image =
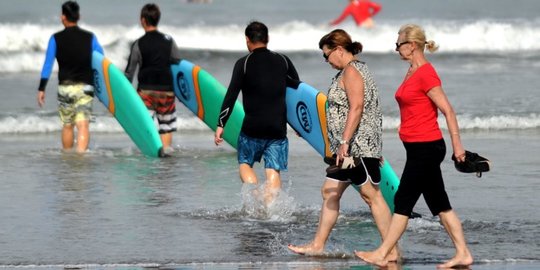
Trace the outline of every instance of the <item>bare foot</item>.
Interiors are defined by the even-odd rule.
[[[473,259],[471,254],[467,252],[467,253],[462,255],[458,255],[442,264],[437,265],[437,268],[441,269],[456,268],[465,269],[469,269],[469,266],[473,263]]]
[[[394,247],[386,257],[385,259],[389,262],[401,263],[402,261],[402,259],[400,251],[397,247]]]
[[[304,255],[318,255],[322,254],[324,250],[322,247],[320,248],[315,247],[312,243],[309,244],[301,246],[295,246],[291,244],[288,245],[288,249],[297,254]]]
[[[384,256],[379,254],[374,251],[373,252],[369,252],[355,251],[355,255],[364,261],[370,264],[375,265],[379,267],[385,267],[388,265],[389,261]]]

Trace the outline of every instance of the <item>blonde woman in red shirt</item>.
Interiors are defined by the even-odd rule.
[[[402,83],[397,90],[395,96],[400,108],[401,120],[399,135],[407,152],[407,159],[402,175],[400,185],[395,196],[395,211],[387,234],[382,244],[373,252],[356,252],[356,255],[366,262],[380,266],[385,266],[388,262],[387,255],[397,243],[407,226],[408,220],[414,206],[422,194],[433,216],[438,215],[442,224],[449,235],[456,249],[456,253],[453,258],[436,267],[441,268],[448,268],[460,266],[470,266],[473,262],[473,258],[467,246],[460,220],[450,204],[444,185],[440,165],[444,158],[446,151],[445,143],[437,119],[439,109],[444,114],[450,137],[454,155],[461,163],[465,158],[465,151],[460,140],[458,123],[454,111],[441,86],[441,82],[435,70],[424,54],[425,48],[432,53],[438,49],[434,41],[426,41],[424,30],[416,25],[409,24],[401,27],[396,44],[396,49],[402,60],[409,62],[410,66]]]

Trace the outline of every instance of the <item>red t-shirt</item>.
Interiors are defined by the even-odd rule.
[[[356,1],[350,4],[346,7],[342,13],[338,18],[331,22],[331,25],[336,25],[342,22],[347,16],[351,15],[355,21],[357,25],[361,25],[365,20],[371,17],[376,15],[381,9],[381,5],[376,3],[363,0],[365,1]]]
[[[400,139],[405,142],[426,142],[438,140],[442,138],[442,133],[437,122],[438,110],[436,106],[426,94],[435,87],[441,86],[441,81],[435,70],[431,64],[427,63],[419,67],[413,75],[402,83],[396,92],[395,97],[399,105],[401,117],[401,124],[399,130]]]

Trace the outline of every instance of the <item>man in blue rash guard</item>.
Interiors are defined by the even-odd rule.
[[[246,44],[250,53],[237,61],[234,67],[232,77],[222,105],[214,140],[216,145],[222,144],[224,128],[231,114],[238,95],[242,90],[242,95],[245,115],[238,141],[238,160],[240,177],[243,183],[254,184],[258,183],[257,177],[252,167],[255,162],[259,162],[263,157],[265,164],[266,180],[264,188],[264,200],[267,206],[273,201],[281,186],[280,171],[287,171],[288,150],[286,106],[286,87],[295,83],[299,80],[297,72],[289,58],[284,55],[271,51],[267,49],[268,37],[268,29],[263,23],[254,21],[245,28]]]
[[[94,34],[80,28],[77,24],[80,17],[78,4],[73,1],[67,1],[62,6],[61,20],[65,29],[52,35],[49,41],[44,64],[42,69],[37,98],[39,107],[43,107],[45,100],[45,89],[56,59],[59,67],[58,76],[59,83],[58,90],[58,110],[63,126],[61,138],[64,151],[74,147],[74,124],[77,129],[76,151],[80,153],[87,151],[89,140],[89,122],[91,115],[94,90],[93,74],[91,63],[93,50],[103,53],[102,48]]]

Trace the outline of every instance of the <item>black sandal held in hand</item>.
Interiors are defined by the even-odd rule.
[[[452,159],[454,162],[455,168],[459,171],[465,173],[476,173],[476,177],[481,177],[483,172],[487,172],[490,170],[491,164],[489,160],[481,156],[476,153],[465,151],[465,159],[462,163],[456,159],[455,155],[452,155]]]
[[[324,157],[323,159],[325,163],[330,165],[325,171],[329,174],[334,173],[342,169],[351,169],[359,165],[361,162],[360,158],[348,157],[343,158],[345,159],[340,160],[339,165],[336,165],[336,157],[335,155],[331,157]]]

